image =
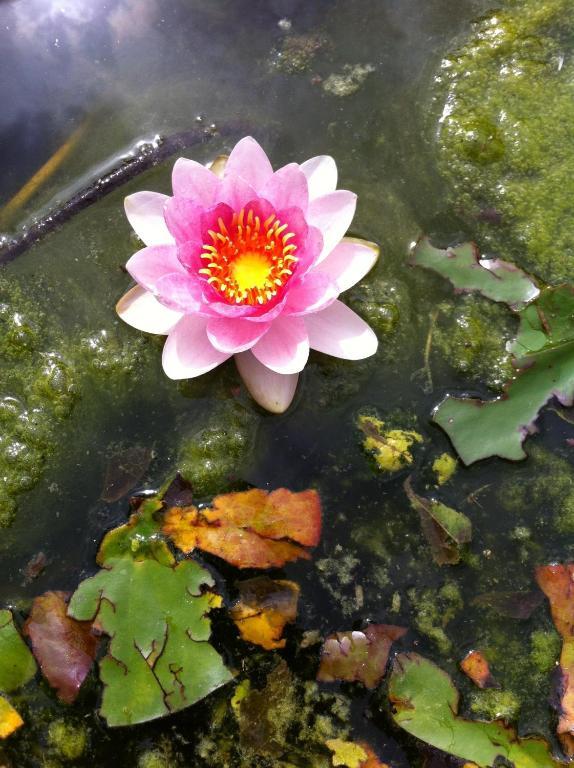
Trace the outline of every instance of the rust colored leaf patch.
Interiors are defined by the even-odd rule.
[[[0,739],[4,739],[11,735],[15,731],[23,725],[23,721],[20,715],[4,697],[0,695]]]
[[[70,593],[52,591],[35,598],[30,615],[24,626],[24,632],[30,639],[34,653],[44,675],[52,687],[56,689],[58,697],[61,701],[70,704],[76,699],[81,686],[90,670],[95,657],[99,640],[92,632],[91,622],[76,621],[67,615],[67,601]]]
[[[270,493],[257,489],[214,497],[211,507],[200,509],[193,506],[185,507],[172,507],[165,513],[163,531],[183,551],[187,553],[198,548],[215,555],[240,568],[264,568],[279,567],[290,561],[310,556],[304,547],[315,547],[319,542],[321,527],[321,507],[318,492],[311,490],[295,493],[285,489],[279,489]]]
[[[471,650],[460,663],[461,669],[477,687],[483,689],[500,687],[491,673],[488,662],[480,650]]]
[[[283,648],[287,641],[281,637],[286,624],[295,621],[300,590],[295,582],[284,580],[273,580],[265,576],[247,580],[239,584],[240,598],[230,611],[232,618],[239,630],[243,639],[269,650]]]
[[[561,676],[560,693],[561,699],[557,732],[564,750],[569,756],[574,756],[574,564],[540,566],[536,571],[536,579],[538,584],[550,601],[552,617],[557,630],[562,637],[563,643],[560,659],[560,668]]]
[[[377,625],[373,624],[361,631],[338,632],[326,638],[322,650],[317,680],[324,682],[332,682],[338,680],[351,682],[356,681],[363,683],[369,689],[375,688],[384,677],[392,643],[405,635],[407,629],[391,625]]]

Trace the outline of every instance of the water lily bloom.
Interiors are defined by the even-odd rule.
[[[337,168],[332,157],[317,156],[301,164],[291,163],[274,172],[266,153],[254,139],[248,136],[237,143],[228,158],[220,159],[210,168],[183,157],[176,161],[172,176],[173,197],[147,191],[127,196],[124,207],[130,224],[146,246],[131,257],[125,267],[137,283],[119,302],[116,309],[123,320],[142,331],[167,335],[162,360],[164,371],[172,380],[200,376],[233,356],[240,374],[253,398],[271,412],[282,413],[293,400],[299,375],[308,359],[310,349],[353,361],[375,354],[378,341],[372,329],[337,297],[361,279],[377,260],[378,248],[372,243],[344,236],[354,216],[357,195],[337,188]]]

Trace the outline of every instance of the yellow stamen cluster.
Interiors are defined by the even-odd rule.
[[[207,263],[199,271],[227,302],[237,304],[262,305],[272,300],[293,274],[293,268],[298,260],[294,254],[298,245],[289,242],[295,235],[287,230],[288,225],[282,222],[273,214],[263,221],[252,209],[242,209],[239,213],[234,213],[231,224],[227,226],[221,217],[217,221],[218,231],[207,230],[212,242],[203,245],[202,260]]]

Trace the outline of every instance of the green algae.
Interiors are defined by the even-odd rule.
[[[489,721],[499,720],[501,719],[507,722],[514,722],[518,717],[520,710],[520,701],[514,693],[510,691],[503,691],[494,688],[490,689],[474,691],[471,695],[470,700],[470,711],[475,715],[482,719]]]
[[[414,611],[413,621],[418,631],[429,639],[442,655],[449,655],[452,650],[452,641],[446,631],[448,625],[463,609],[464,603],[460,588],[455,582],[447,581],[439,590],[433,589],[426,589],[418,590],[414,588],[409,589],[407,595]]]
[[[477,21],[472,35],[444,60],[436,78],[437,98],[442,111],[438,135],[438,156],[442,172],[451,185],[453,205],[460,211],[483,248],[490,248],[552,282],[567,279],[571,273],[574,254],[574,225],[571,213],[571,202],[574,195],[574,153],[571,140],[571,126],[574,122],[574,63],[570,54],[574,17],[574,8],[569,0],[516,0],[507,9],[493,11]]]
[[[85,752],[88,746],[88,733],[86,727],[80,724],[73,723],[63,720],[56,720],[49,724],[47,738],[49,746],[56,756],[66,761],[74,762],[80,759]]]

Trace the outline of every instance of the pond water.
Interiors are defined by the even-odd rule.
[[[167,136],[194,130],[198,138],[185,154],[206,163],[248,133],[260,140],[276,167],[323,153],[336,157],[341,185],[358,193],[359,207],[351,232],[381,245],[381,259],[372,274],[348,293],[348,303],[374,326],[381,343],[376,357],[354,364],[313,353],[292,406],[283,416],[267,415],[250,400],[231,362],[194,381],[172,383],[161,371],[161,341],[122,325],[113,305],[131,283],[122,266],[138,245],[123,214],[123,196],[143,188],[168,192],[172,158],[134,177],[20,254],[0,271],[0,480],[0,604],[24,619],[33,597],[51,589],[72,591],[96,570],[95,556],[105,531],[126,521],[129,491],[157,488],[179,467],[200,498],[247,487],[317,489],[323,502],[324,532],[312,559],[287,566],[280,573],[301,585],[299,612],[285,651],[261,653],[242,642],[224,614],[214,620],[214,643],[232,667],[261,688],[281,656],[293,675],[276,696],[294,699],[281,730],[252,744],[241,728],[229,729],[231,686],[179,714],[138,727],[110,729],[96,713],[100,688],[95,673],[73,708],[60,704],[43,682],[12,697],[27,724],[0,746],[0,763],[9,767],[116,764],[123,766],[320,766],[332,764],[317,745],[319,725],[301,725],[296,716],[330,719],[356,739],[368,741],[393,768],[424,766],[425,749],[393,723],[384,690],[370,692],[351,684],[324,685],[311,694],[319,647],[300,648],[305,630],[327,634],[361,627],[365,620],[409,627],[397,648],[415,649],[450,673],[463,696],[461,710],[475,717],[508,716],[521,734],[540,733],[558,750],[550,699],[560,642],[545,602],[520,620],[475,601],[480,595],[533,592],[535,567],[574,555],[573,417],[556,403],[544,410],[521,463],[492,458],[465,467],[459,461],[454,477],[439,489],[431,465],[443,453],[457,456],[446,434],[430,421],[433,409],[447,393],[492,399],[512,373],[505,345],[517,332],[513,313],[479,296],[455,295],[448,281],[406,265],[410,245],[425,231],[441,246],[477,237],[488,251],[514,261],[550,282],[568,280],[567,248],[551,259],[526,224],[565,191],[558,173],[551,139],[560,147],[560,166],[573,169],[573,134],[548,137],[532,182],[526,160],[507,155],[504,182],[513,194],[497,198],[498,144],[536,152],[537,124],[525,89],[508,87],[508,109],[521,117],[494,136],[486,109],[497,109],[488,85],[495,56],[496,18],[502,14],[532,26],[514,31],[514,39],[537,40],[535,56],[525,43],[509,53],[504,66],[522,68],[535,92],[570,67],[556,93],[572,103],[573,10],[567,2],[467,0],[235,0],[111,0],[105,4],[76,0],[17,0],[0,4],[0,45],[5,63],[0,75],[1,228],[9,238],[132,154]],[[418,493],[439,498],[472,519],[473,536],[458,565],[437,566],[403,486],[410,474]],[[394,473],[382,471],[364,448],[357,417],[363,413],[423,436],[410,467]],[[457,669],[468,649],[486,649],[502,692],[480,692]],[[49,722],[62,719],[86,736],[86,747],[66,756],[50,734]],[[486,104],[480,124],[444,127],[455,98]],[[105,488],[107,476],[120,461],[134,462],[134,483],[117,499]],[[240,573],[214,557],[201,557],[230,599]],[[550,204],[544,225],[568,245],[567,203],[555,210]],[[57,151],[59,159],[31,188],[24,185]],[[27,576],[27,565],[41,551],[46,562],[39,575]],[[454,51],[466,55],[442,64]]]

